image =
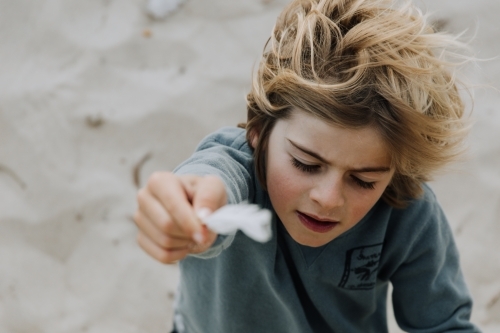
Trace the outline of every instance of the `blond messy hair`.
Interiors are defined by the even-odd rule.
[[[277,120],[288,117],[292,109],[297,108],[333,124],[347,128],[358,128],[373,126],[378,129],[389,149],[395,175],[381,198],[394,207],[404,207],[407,201],[422,195],[422,182],[430,180],[433,173],[461,153],[466,127],[463,120],[464,104],[459,93],[454,72],[456,64],[450,60],[447,48],[459,45],[454,38],[434,31],[422,13],[409,3],[399,6],[388,0],[295,0],[287,6],[278,18],[272,35],[267,43],[250,92],[247,97],[247,123],[240,126],[247,128],[247,139],[250,143],[253,136],[258,132],[258,141],[254,151],[257,175],[262,185],[266,189],[266,154],[269,135]]]

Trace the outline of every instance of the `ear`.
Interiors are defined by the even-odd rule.
[[[259,134],[257,130],[252,130],[250,134],[250,144],[253,149],[255,149],[259,140]]]

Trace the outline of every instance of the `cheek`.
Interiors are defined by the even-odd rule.
[[[351,193],[349,202],[351,202],[350,209],[350,219],[351,223],[356,223],[360,221],[377,202],[380,198],[383,192],[379,191],[373,192],[372,193],[363,191],[364,193],[360,195],[359,193]]]
[[[369,205],[363,202],[359,202],[353,206],[351,212],[351,217],[350,219],[353,224],[357,223],[366,215],[373,205]]]
[[[293,195],[293,192],[295,192],[294,185],[291,178],[287,176],[285,172],[281,172],[269,167],[267,175],[267,186],[268,192],[274,207],[277,209],[277,206],[281,206],[289,200],[290,200]]]
[[[294,167],[282,163],[278,166],[270,163],[268,168],[267,177],[267,187],[270,198],[274,208],[277,212],[279,214],[282,209],[286,208],[286,206],[295,204],[300,198],[306,190],[301,184],[301,179],[295,175],[294,170],[289,169]]]

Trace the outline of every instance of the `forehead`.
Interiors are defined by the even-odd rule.
[[[382,136],[374,126],[369,126],[356,129],[341,127],[328,122],[300,110],[293,110],[289,118],[285,120],[281,120],[277,125],[282,127],[283,139],[286,141],[291,141],[320,155],[327,160],[339,165],[348,168],[365,167],[375,165],[390,165],[390,155]]]

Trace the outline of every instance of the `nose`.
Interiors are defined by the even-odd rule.
[[[326,212],[329,212],[344,205],[345,201],[343,187],[342,178],[339,176],[335,176],[330,179],[326,180],[322,180],[318,181],[310,191],[309,195],[311,200],[318,204],[321,209]]]

